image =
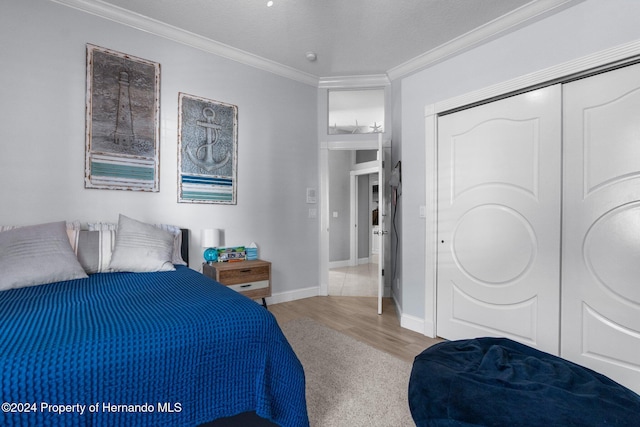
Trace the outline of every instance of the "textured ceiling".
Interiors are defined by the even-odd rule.
[[[540,8],[553,9],[566,2],[559,0],[289,0],[273,0],[273,6],[268,8],[266,0],[86,0],[86,2],[109,4],[223,44],[256,56],[316,77],[371,75],[383,74],[421,55],[473,31],[491,24],[505,15],[513,15],[526,6],[536,5],[536,14],[540,15]],[[317,61],[309,62],[304,56],[309,50],[317,53]]]

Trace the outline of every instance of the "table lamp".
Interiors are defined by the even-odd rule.
[[[220,243],[220,229],[203,229],[201,232],[201,247],[206,248],[203,254],[204,259],[208,263],[216,262],[218,257],[218,253],[217,248]]]

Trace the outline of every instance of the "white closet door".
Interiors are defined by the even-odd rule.
[[[556,85],[441,117],[438,121],[438,217],[437,334],[447,339],[460,339],[481,336],[505,336],[554,354],[559,354],[559,321],[561,189],[561,87]]]
[[[562,356],[600,372],[640,393],[640,65],[635,65],[567,84],[564,89],[564,106],[565,182],[563,216]]]

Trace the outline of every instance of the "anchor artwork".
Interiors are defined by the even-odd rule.
[[[237,130],[237,106],[190,95],[179,93],[179,182],[178,201],[185,203],[207,203],[236,204]]]

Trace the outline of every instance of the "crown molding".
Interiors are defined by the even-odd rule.
[[[530,2],[519,8],[467,33],[460,36],[434,49],[416,57],[387,71],[387,74],[391,80],[397,79],[446,59],[489,40],[499,34],[515,28],[559,8],[568,8],[586,0],[541,0]]]
[[[100,0],[49,0],[56,3],[69,7],[146,32],[274,74],[309,85],[322,88],[350,88],[387,86],[391,81],[434,64],[480,44],[501,33],[516,27],[561,7],[570,7],[586,0],[539,0],[533,1],[515,10],[436,48],[387,71],[386,75],[374,75],[331,77],[321,78],[213,40],[104,2]]]
[[[247,65],[312,86],[317,86],[319,81],[318,77],[232,47],[150,18],[98,0],[51,0],[51,1],[143,31],[166,38],[173,41]]]

